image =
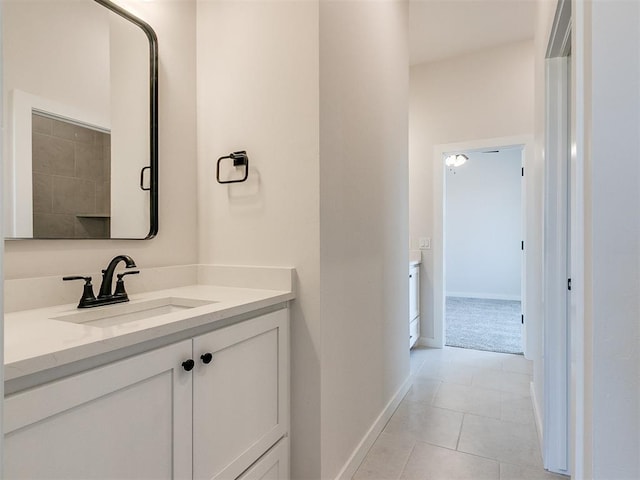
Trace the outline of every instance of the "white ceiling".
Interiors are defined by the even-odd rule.
[[[532,39],[534,32],[535,0],[410,0],[409,40],[411,65],[439,60],[509,43]]]

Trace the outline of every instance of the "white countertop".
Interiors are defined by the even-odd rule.
[[[129,295],[131,304],[151,299],[168,297],[196,299],[214,302],[205,305],[112,326],[102,327],[72,323],[68,321],[52,319],[57,316],[78,312],[77,303],[7,313],[4,318],[5,356],[5,380],[10,380],[74,362],[144,342],[168,336],[189,329],[206,325],[215,328],[215,324],[239,315],[276,305],[294,299],[294,292],[284,290],[273,290],[206,285],[192,285]],[[118,305],[110,305],[81,310],[85,311],[114,308]]]

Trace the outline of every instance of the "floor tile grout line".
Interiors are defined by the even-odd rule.
[[[456,443],[455,451],[459,451],[458,449],[461,437],[462,430],[464,425],[464,421],[467,414],[465,413],[463,413],[462,421],[461,422],[459,431]]]
[[[476,385],[447,381],[444,379],[439,380],[443,383],[446,383],[461,386],[486,390],[497,392],[509,393],[520,396],[524,398],[529,397],[530,399],[530,394],[526,394],[510,390],[499,389]],[[427,379],[438,380],[437,378],[427,377]]]
[[[441,388],[444,383],[445,382],[441,380],[440,382],[439,380],[438,386],[437,386],[433,396],[431,399],[430,406],[435,406],[434,403],[437,396],[440,391]]]
[[[484,456],[476,453],[468,452],[451,448],[446,446],[434,443],[424,440],[416,440],[416,444],[414,445],[413,449],[420,443],[425,444],[430,446],[447,450],[451,452],[458,453],[464,455],[482,459],[492,461],[498,463],[507,463],[511,465],[519,466],[524,467],[533,467],[528,464],[519,464],[511,462],[502,461],[496,458],[492,457]]]
[[[500,418],[499,417],[484,415],[478,413],[460,410],[459,410],[452,408],[444,407],[439,405],[431,404],[433,405],[428,405],[436,409],[459,413],[464,414],[462,415],[468,414],[484,418],[494,419],[496,420],[500,420]],[[414,403],[427,403],[425,402],[411,402]]]
[[[417,441],[415,441],[413,446],[403,465],[399,475],[397,478],[397,480],[401,479],[403,475],[414,451],[417,445]]]
[[[530,422],[525,423],[517,422],[510,420],[504,420],[493,417],[488,417],[480,415],[473,413],[465,412],[465,415],[470,415],[476,417],[499,421],[504,423],[509,424],[512,426],[522,426],[520,427],[528,426],[532,426],[536,426]]]

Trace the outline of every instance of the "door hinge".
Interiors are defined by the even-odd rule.
[[[524,324],[524,314],[522,314],[521,317],[521,324]]]
[[[568,278],[567,285],[568,290],[571,291],[572,287],[572,282],[571,278]]]
[[[521,241],[521,250],[524,251],[524,241]]]
[[[522,167],[521,170],[521,176],[524,177],[524,167]]]

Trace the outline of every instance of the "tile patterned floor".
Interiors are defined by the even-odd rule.
[[[411,370],[413,385],[357,470],[352,480],[539,480],[568,479],[562,476],[548,473],[543,468],[529,389],[532,364],[521,356],[447,347],[443,349],[416,348],[411,352]]]

